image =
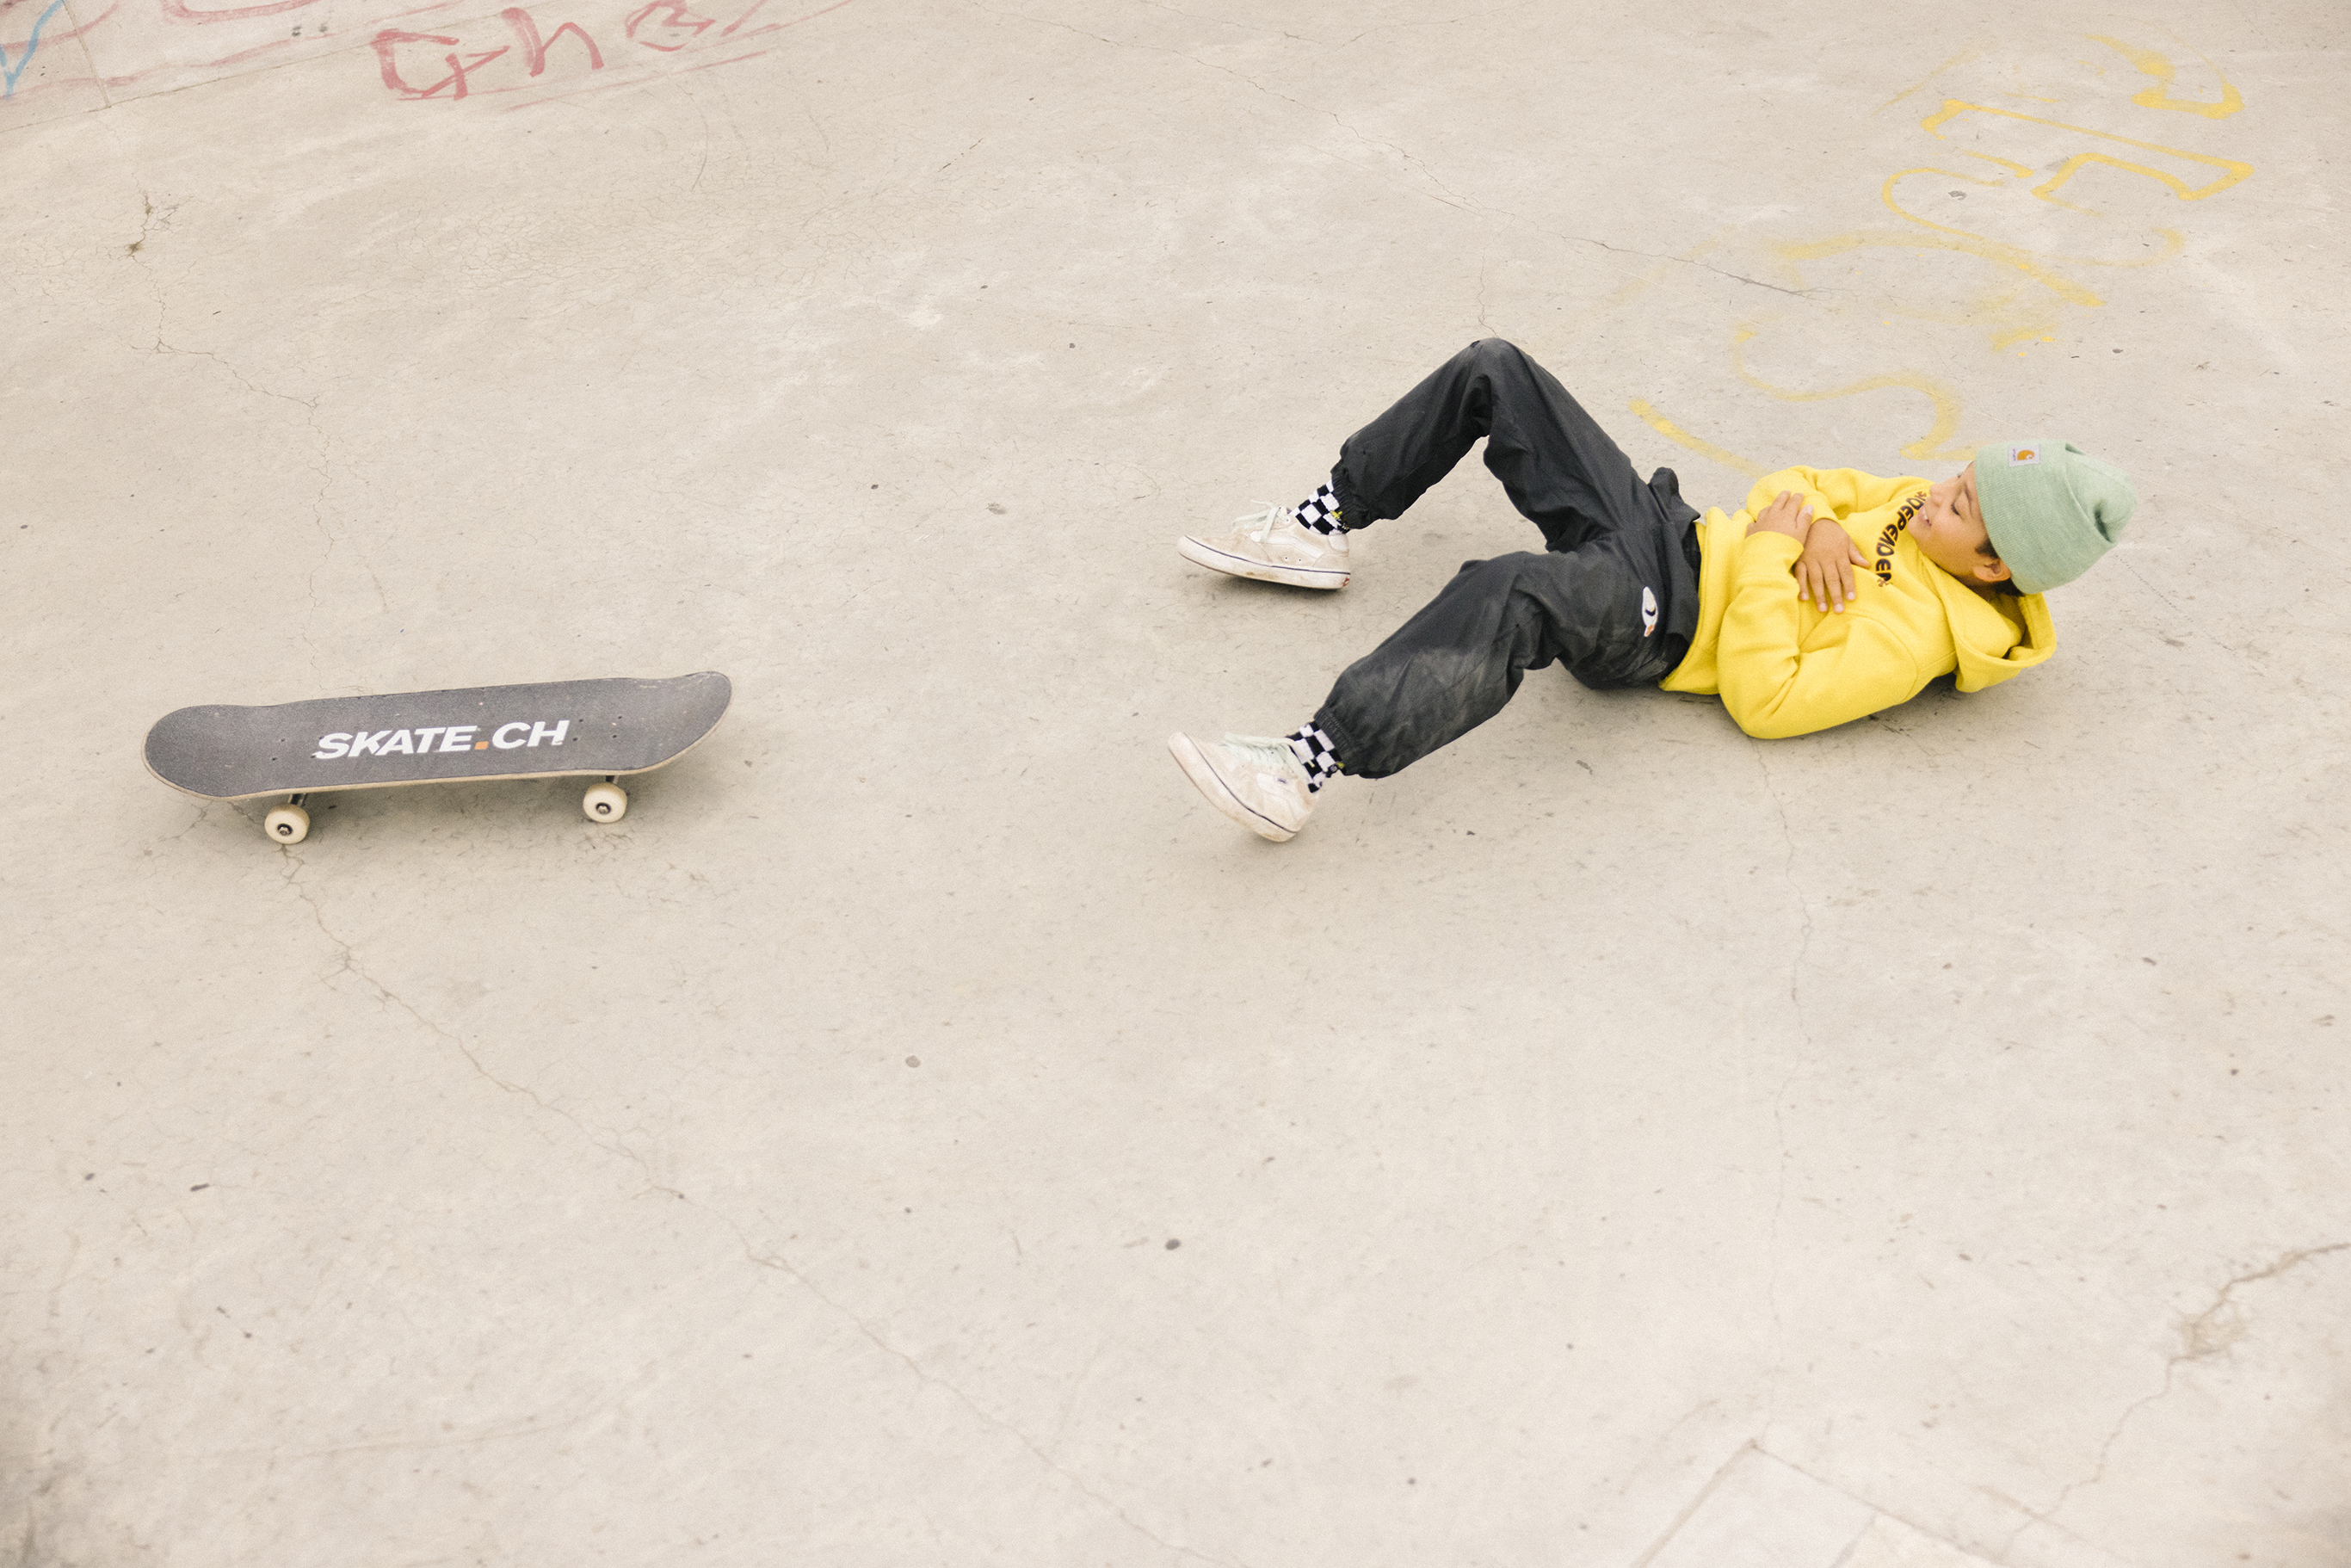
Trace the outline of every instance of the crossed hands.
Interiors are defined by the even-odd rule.
[[[1800,600],[1810,601],[1824,612],[1842,612],[1846,601],[1856,597],[1853,566],[1866,564],[1866,556],[1833,517],[1813,518],[1807,502],[1793,493],[1782,490],[1750,524],[1746,533],[1750,537],[1761,531],[1781,532],[1801,542],[1804,550],[1792,570],[1797,582]]]

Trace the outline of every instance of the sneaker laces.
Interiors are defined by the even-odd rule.
[[[1262,512],[1246,515],[1234,520],[1239,525],[1255,525],[1248,529],[1246,537],[1256,542],[1265,542],[1274,529],[1289,519],[1290,509],[1275,503],[1257,502],[1266,509]]]
[[[1287,739],[1276,737],[1247,737],[1228,733],[1224,737],[1225,745],[1252,765],[1292,778],[1295,781],[1305,782],[1307,776],[1305,766]]]

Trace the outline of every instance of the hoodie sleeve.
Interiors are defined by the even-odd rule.
[[[1912,653],[1892,631],[1871,619],[1850,615],[1836,627],[1843,636],[1806,650],[1800,643],[1805,614],[1789,571],[1802,552],[1796,541],[1781,533],[1762,532],[1745,538],[1740,549],[1718,645],[1719,695],[1740,728],[1756,738],[1782,738],[1832,727],[1908,700],[1924,685]]]
[[[1793,466],[1765,476],[1755,484],[1746,499],[1748,516],[1757,516],[1782,491],[1791,491],[1808,502],[1816,517],[1825,515],[1840,519],[1892,503],[1896,498],[1923,486],[1924,481],[1913,478],[1883,478],[1854,469],[1822,470],[1802,466]]]

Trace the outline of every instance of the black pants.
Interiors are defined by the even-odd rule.
[[[1676,475],[1662,467],[1645,484],[1624,454],[1555,378],[1513,344],[1489,339],[1470,345],[1346,442],[1332,476],[1349,530],[1401,515],[1483,437],[1486,461],[1518,510],[1541,528],[1546,549],[1468,562],[1438,595],[1374,650],[1343,672],[1314,720],[1332,738],[1346,772],[1375,779],[1397,772],[1500,712],[1528,671],[1560,662],[1581,682],[1597,689],[1656,684],[1682,660],[1698,619],[1697,511],[1680,498]]]

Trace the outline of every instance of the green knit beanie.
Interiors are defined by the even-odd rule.
[[[2127,476],[2115,466],[2086,456],[2070,443],[2050,441],[1989,444],[1979,448],[1974,460],[1976,486],[1990,542],[2021,591],[2034,595],[2074,580],[2097,560],[2120,536],[2137,504]]]

